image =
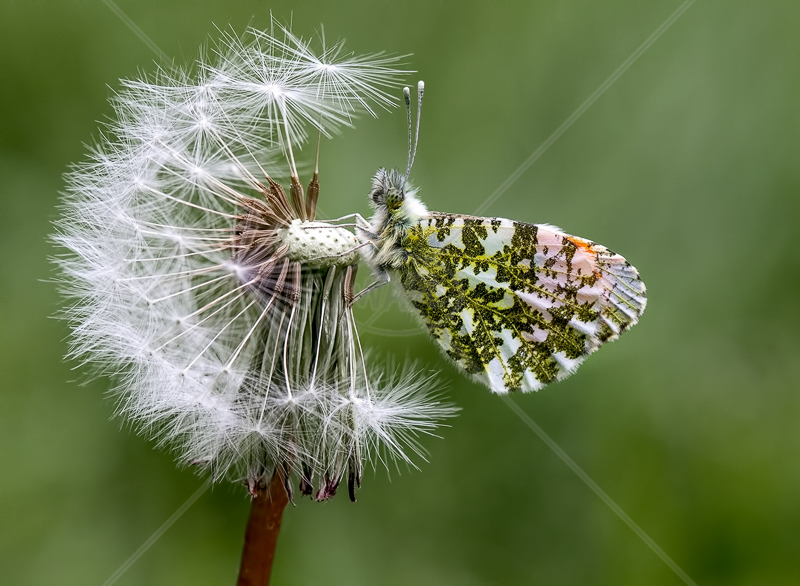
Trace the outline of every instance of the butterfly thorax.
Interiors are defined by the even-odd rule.
[[[381,269],[399,269],[407,259],[407,253],[404,249],[403,242],[409,230],[416,226],[420,219],[428,214],[427,208],[416,196],[417,190],[408,181],[406,176],[398,171],[380,168],[373,177],[373,185],[370,197],[374,212],[370,224],[370,233],[364,235],[374,246],[368,253],[373,263]]]

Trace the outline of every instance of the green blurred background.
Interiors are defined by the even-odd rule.
[[[796,251],[800,227],[800,3],[698,1],[485,213],[555,225],[618,250],[639,268],[648,286],[650,304],[638,327],[587,361],[578,374],[537,394],[513,398],[700,584],[799,584],[800,570],[800,256]],[[201,480],[114,419],[105,379],[80,387],[80,374],[62,361],[67,328],[52,317],[59,305],[47,256],[64,170],[82,158],[102,119],[112,114],[107,99],[119,79],[154,70],[152,51],[101,1],[3,0],[0,10],[0,385],[0,584],[101,584],[200,486]],[[440,439],[426,438],[430,459],[414,471],[368,473],[356,505],[341,495],[328,505],[303,501],[285,513],[274,578],[275,584],[680,584],[680,580],[495,396],[460,376],[383,292],[359,309],[365,343],[387,356],[416,358],[448,380],[448,397],[463,409]],[[270,12],[306,37],[323,24],[328,38],[344,37],[355,52],[414,53],[407,61],[427,83],[421,143],[413,177],[430,209],[471,214],[681,3],[670,2],[300,2],[119,0],[119,5],[165,53],[187,64],[218,27],[268,26]],[[234,584],[248,504],[243,487],[223,484],[206,493],[120,580],[119,584]],[[322,148],[323,207],[330,216],[366,210],[369,177],[378,166],[405,164],[405,114],[399,111],[364,120]]]

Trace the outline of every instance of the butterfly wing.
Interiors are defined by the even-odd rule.
[[[637,322],[646,305],[645,288],[635,268],[622,257],[602,246],[564,233],[553,226],[528,224],[509,220],[431,213],[410,228],[400,242],[406,257],[399,269],[401,284],[417,312],[445,353],[466,371],[498,393],[537,390],[574,372],[583,360],[605,342],[613,340]]]

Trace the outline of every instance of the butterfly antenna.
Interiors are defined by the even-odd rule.
[[[409,157],[406,175],[408,177],[415,158],[418,144],[422,104],[424,92],[424,82],[420,80],[418,83],[418,103],[416,125],[413,148],[413,153],[411,149],[411,124],[410,101],[410,97],[406,87],[404,91],[408,113],[409,139]]]

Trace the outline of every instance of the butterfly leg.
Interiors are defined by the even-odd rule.
[[[353,213],[333,219],[323,220],[326,223],[335,224],[338,226],[358,226],[364,228],[364,227],[368,228],[370,225],[368,221],[359,213]],[[339,224],[337,223],[350,218],[354,219],[356,223],[350,224]]]
[[[388,271],[380,268],[377,274],[378,279],[374,282],[358,293],[354,295],[349,303],[350,306],[354,305],[359,299],[368,293],[377,289],[389,283],[391,279]]]
[[[357,222],[351,226],[355,227],[362,237],[360,238],[361,243],[341,253],[333,255],[328,255],[310,260],[320,260],[324,258],[340,258],[349,255],[358,250],[369,246],[376,247],[374,242],[378,237],[365,229],[370,228],[370,224],[360,214],[355,213],[336,219],[339,220],[354,217]],[[330,228],[339,228],[344,225],[335,226],[331,224]],[[320,229],[316,225],[313,229]]]
[[[312,258],[314,259],[309,259],[309,262],[317,261],[322,259],[339,258],[344,257],[350,255],[354,252],[366,246],[372,245],[372,242],[363,242],[341,253],[337,254],[328,255]]]
[[[304,226],[304,229],[317,230],[327,228],[335,229],[344,227],[351,228],[365,229],[370,227],[369,222],[364,217],[357,213],[354,213],[332,219],[327,219],[312,225]],[[343,223],[343,221],[351,218],[355,221]]]
[[[357,225],[362,228],[369,228],[370,224],[368,220],[367,220],[362,216],[358,213],[351,214],[355,219]]]

